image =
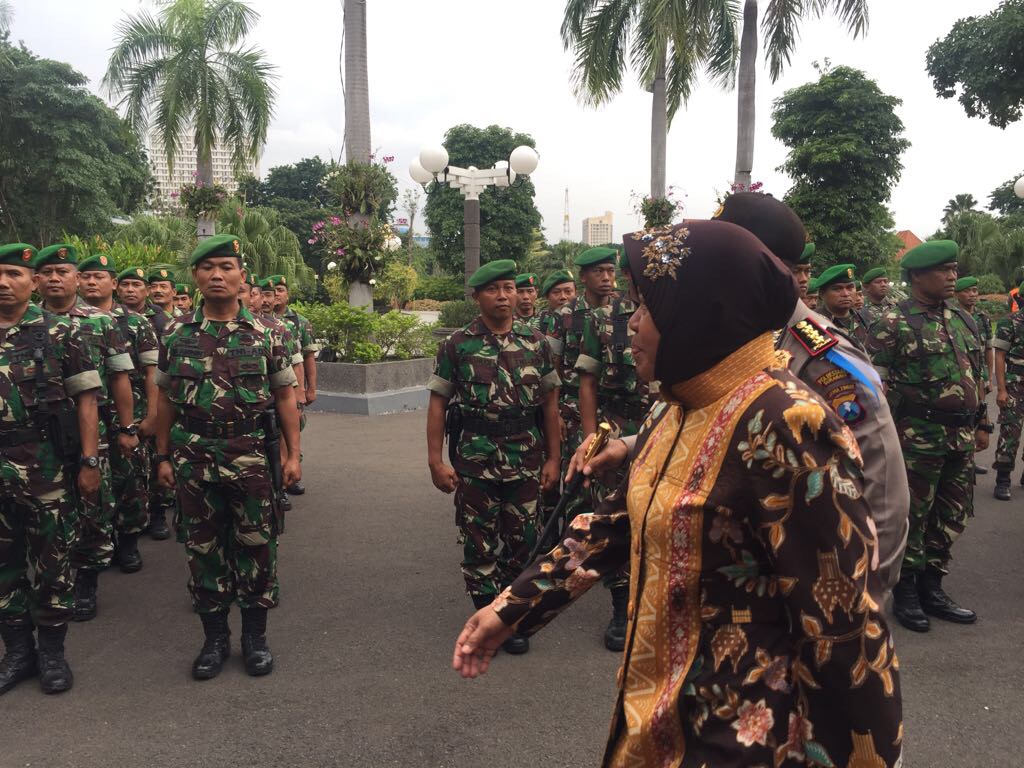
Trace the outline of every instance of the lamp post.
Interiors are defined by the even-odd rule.
[[[1014,185],[1014,191],[1017,197],[1024,199],[1024,177],[1022,177],[1016,181]]]
[[[473,292],[468,285],[469,277],[480,267],[480,209],[479,196],[488,186],[509,187],[520,177],[528,177],[538,165],[539,157],[533,148],[523,145],[512,151],[507,161],[499,161],[491,169],[465,168],[450,166],[448,152],[442,147],[427,148],[421,151],[419,157],[411,162],[409,169],[410,176],[417,183],[425,186],[432,181],[438,184],[446,184],[460,192],[464,198],[464,234],[465,291],[467,298]]]

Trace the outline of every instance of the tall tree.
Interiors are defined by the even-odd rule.
[[[259,159],[273,112],[275,70],[261,49],[243,46],[244,39],[254,27],[259,15],[241,0],[169,0],[156,18],[144,10],[118,24],[118,38],[102,83],[117,97],[129,123],[142,135],[153,122],[171,166],[180,151],[183,133],[190,130],[197,155],[197,182],[207,187],[213,184],[212,150],[218,141],[230,146],[237,173],[247,161]],[[212,220],[199,220],[199,234],[213,234]]]
[[[621,91],[628,58],[640,81],[652,94],[651,145],[651,198],[664,198],[666,193],[667,131],[676,112],[687,100],[699,74],[703,71],[721,85],[732,85],[738,51],[736,39],[738,16],[736,0],[567,0],[561,31],[563,46],[574,55],[573,84],[577,95],[587,103],[598,105],[606,103]]]
[[[528,180],[507,188],[489,188],[480,194],[481,263],[501,258],[510,258],[521,262],[529,251],[533,231],[541,226],[541,216],[534,203],[535,188]],[[431,248],[436,253],[439,264],[450,274],[463,274],[465,269],[463,241],[464,208],[462,195],[458,191],[442,185],[434,185],[428,194],[424,209],[425,221],[431,233]],[[482,129],[464,124],[452,127],[445,135],[444,145],[452,165],[463,167],[473,166],[486,168],[501,160],[507,160],[512,150],[519,145],[536,146],[531,136],[494,125]]]
[[[345,122],[344,138],[347,162],[357,162],[368,164],[371,160],[371,144],[367,52],[366,0],[342,0],[343,12],[343,40],[341,61],[344,98]]]
[[[414,228],[417,215],[420,209],[421,197],[421,191],[418,187],[413,189],[407,189],[403,195],[403,208],[407,211],[408,221],[407,247],[409,262],[411,267],[413,258]]]
[[[0,37],[0,234],[7,242],[20,240],[45,245],[60,237],[62,231],[87,237],[108,228],[112,217],[134,213],[144,203],[151,184],[150,167],[135,135],[115,111],[86,89],[86,78],[67,64],[35,56],[23,47],[14,47]]]
[[[953,217],[963,213],[975,211],[979,202],[970,194],[958,194],[946,204],[943,210],[943,222],[947,222]]]
[[[893,223],[886,204],[903,168],[900,157],[910,143],[903,138],[904,125],[894,111],[902,101],[886,94],[860,70],[842,66],[823,73],[819,80],[788,91],[774,103],[772,133],[790,150],[781,168],[794,182],[785,199],[803,220],[817,246],[816,258],[820,265],[850,260],[863,269],[891,259],[899,247],[899,241],[890,233]]]
[[[994,126],[1004,128],[1020,119],[1024,111],[1024,0],[1004,0],[997,9],[984,16],[959,19],[945,38],[934,43],[927,51],[927,69],[937,93],[942,98],[954,98],[959,90],[958,100],[969,117],[984,117]]]
[[[765,38],[765,57],[768,62],[771,82],[775,83],[790,61],[798,39],[800,21],[811,15],[818,17],[831,10],[835,12],[855,38],[866,31],[868,23],[868,11],[867,0],[769,0],[761,28]],[[743,23],[739,54],[737,149],[734,183],[740,188],[749,190],[752,180],[756,114],[756,61],[759,43],[757,26],[759,15],[758,0],[744,0]]]

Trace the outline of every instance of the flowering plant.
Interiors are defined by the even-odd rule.
[[[754,192],[752,193],[762,192],[764,185],[761,181],[756,181],[748,185],[734,182],[730,183],[728,192],[723,193],[717,192],[716,198],[719,205],[722,205],[728,197],[734,194],[742,192]]]
[[[227,197],[227,190],[219,184],[205,185],[198,179],[195,183],[184,185],[181,190],[179,200],[189,216],[195,218],[206,218],[217,212],[221,205]]]
[[[685,208],[684,201],[676,199],[675,194],[676,187],[669,185],[666,197],[658,198],[646,196],[642,197],[636,192],[631,192],[634,212],[644,220],[644,227],[648,229],[670,225],[677,215],[682,214]]]
[[[321,254],[321,263],[325,266],[333,261],[337,263],[339,271],[347,282],[365,282],[382,271],[385,265],[385,245],[391,231],[388,225],[372,221],[368,223],[348,222],[335,214],[313,224],[307,244],[318,248]]]

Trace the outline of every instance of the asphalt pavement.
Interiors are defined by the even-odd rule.
[[[77,681],[70,694],[46,698],[31,681],[0,698],[0,768],[258,766],[576,767],[597,765],[606,737],[618,660],[600,641],[610,608],[606,591],[596,588],[536,637],[528,656],[499,656],[487,677],[465,682],[450,669],[453,640],[472,607],[463,592],[451,499],[432,488],[425,462],[425,411],[372,418],[311,412],[304,440],[306,495],[295,499],[280,546],[281,606],[270,614],[268,637],[276,658],[275,672],[267,678],[246,677],[238,653],[239,615],[232,612],[233,655],[219,679],[195,683],[188,673],[203,634],[188,602],[184,549],[173,541],[142,543],[145,568],[135,575],[107,572],[100,580],[100,615],[93,622],[72,625],[67,650]],[[1018,574],[1024,548],[1024,489],[1016,484],[1012,503],[992,499],[993,473],[979,479],[975,517],[954,549],[953,573],[945,581],[952,596],[981,615],[976,626],[962,627],[935,622],[926,636],[895,629],[904,692],[906,768],[1018,768],[1024,764],[1024,707],[1018,692],[1024,680],[1024,583]]]

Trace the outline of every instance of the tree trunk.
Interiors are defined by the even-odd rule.
[[[413,228],[417,211],[416,207],[409,208],[409,220],[408,224],[409,228],[407,238],[407,247],[408,265],[413,267],[413,255],[414,233]]]
[[[755,103],[756,83],[756,62],[758,50],[758,7],[757,0],[745,0],[743,26],[741,39],[738,80],[738,102],[737,147],[734,183],[740,189],[748,190],[752,182],[752,169],[754,149],[756,107]]]
[[[464,204],[464,268],[465,294],[467,298],[471,297],[473,289],[469,286],[468,281],[480,266],[480,204],[479,199],[465,199]]]
[[[651,153],[651,198],[664,198],[666,194],[667,112],[666,87],[666,64],[664,54],[658,65],[652,87]]]
[[[369,164],[371,160],[371,144],[368,81],[366,17],[366,0],[342,0],[344,33],[341,63],[343,70],[345,125],[344,137],[346,152],[346,161]]]
[[[212,148],[201,149],[197,140],[197,167],[196,184],[205,188],[213,187]],[[215,234],[215,219],[200,214],[197,220],[197,239],[202,240]]]

